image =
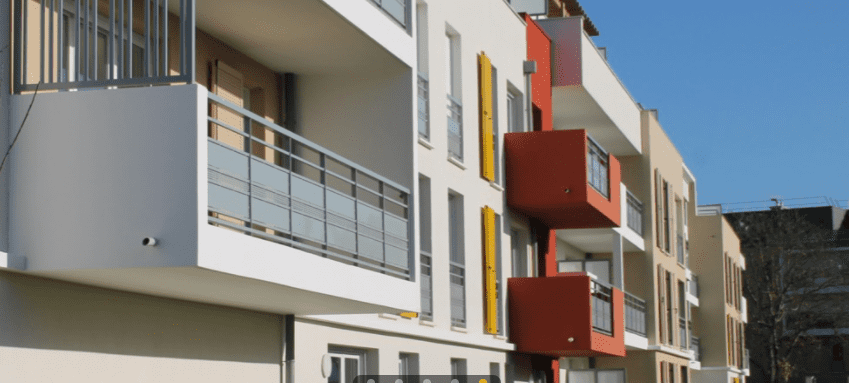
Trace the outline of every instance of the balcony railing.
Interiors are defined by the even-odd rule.
[[[679,318],[679,337],[680,347],[685,350],[688,349],[688,340],[687,333],[688,335],[687,326],[687,322],[685,318]]]
[[[369,0],[381,8],[384,12],[390,16],[404,28],[408,25],[409,15],[409,11],[408,0]]]
[[[594,280],[591,280],[591,299],[592,321],[594,331],[608,335],[612,335],[613,328],[612,307],[612,288]]]
[[[195,70],[195,0],[170,0],[178,5],[179,29],[169,30],[169,0],[137,0],[144,14],[133,17],[134,8],[123,1],[106,2],[105,9],[100,1],[67,0],[59,1],[41,1],[38,15],[28,15],[32,10],[31,1],[14,0],[15,8],[14,26],[15,30],[13,83],[16,93],[35,90],[57,90],[185,83],[193,82]],[[179,47],[179,73],[172,75],[169,66],[169,45]],[[142,35],[137,37],[136,30],[143,30]],[[139,26],[135,20],[143,20]]]
[[[688,280],[690,294],[698,298],[699,296],[699,289],[698,276],[696,275],[692,275],[692,279]]]
[[[750,368],[749,362],[750,364],[749,357],[750,359],[749,349],[744,349],[743,352],[742,369],[746,370]]]
[[[697,361],[701,361],[702,349],[701,350],[700,340],[698,337],[692,336],[690,338],[690,350],[694,351],[694,360]]]
[[[646,302],[643,300],[629,293],[625,292],[624,294],[625,312],[625,330],[632,333],[645,337],[647,336],[646,327]]]
[[[419,136],[427,140],[430,140],[429,123],[429,83],[427,77],[427,75],[420,72],[418,75],[418,128]]]
[[[462,119],[462,107],[460,101],[449,95],[447,96],[448,104],[448,149],[449,155],[459,160],[463,160]]]
[[[408,195],[407,189],[297,135],[217,95],[209,93],[211,136],[208,140],[209,222],[267,240],[299,248],[325,257],[407,280],[411,279],[409,244]]]
[[[605,151],[588,135],[587,156],[587,164],[588,184],[598,191],[604,197],[609,197],[609,172],[608,153]]]
[[[678,236],[677,234],[677,249],[676,247],[677,259],[678,263],[686,265],[686,262],[684,248],[684,243],[683,236],[679,234]]]
[[[421,251],[421,261],[420,265],[421,271],[421,319],[428,320],[433,320],[433,301],[432,278],[432,258],[429,252]]]
[[[627,226],[637,233],[641,235],[643,234],[643,205],[641,201],[633,195],[630,191],[626,191],[627,215]]]

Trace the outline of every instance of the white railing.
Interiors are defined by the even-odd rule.
[[[450,95],[447,96],[448,102],[448,151],[449,155],[459,160],[463,160],[462,119],[462,107],[460,101]]]

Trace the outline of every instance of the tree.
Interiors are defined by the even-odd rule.
[[[747,299],[750,319],[746,327],[747,344],[757,365],[762,366],[770,383],[785,382],[802,372],[803,358],[822,346],[825,339],[822,334],[840,335],[837,328],[845,308],[834,297],[846,283],[846,268],[839,252],[833,251],[831,230],[817,227],[809,222],[795,210],[785,210],[778,207],[771,210],[726,215],[741,241],[741,249],[746,259],[746,270],[744,274],[744,294]]]

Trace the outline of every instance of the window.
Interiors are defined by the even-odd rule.
[[[672,276],[670,272],[665,271],[666,302],[667,326],[668,330],[667,339],[667,343],[671,345],[673,344],[674,334],[675,321],[673,307],[673,295]]]
[[[688,383],[689,380],[688,375],[688,368],[685,366],[681,366],[681,382],[684,383]]]
[[[460,38],[458,34],[450,28],[446,31],[445,52],[445,85],[447,94],[448,136],[448,152],[450,156],[462,161],[463,159],[463,137],[460,68]]]
[[[670,211],[669,201],[670,195],[670,186],[668,182],[664,180],[663,183],[663,208],[664,216],[663,214],[664,234],[664,249],[667,253],[671,253],[671,238],[670,230],[671,232]]]
[[[418,355],[410,353],[399,353],[399,376],[414,376],[419,374],[418,367]]]
[[[431,251],[432,247],[431,238],[432,227],[431,220],[431,183],[429,178],[423,175],[419,175],[419,210],[420,224],[419,222],[421,257],[420,261],[421,295],[421,318],[425,320],[432,320],[433,316],[432,264]]]
[[[490,363],[490,375],[493,376],[498,377],[500,381],[501,380],[500,367],[499,363]]]
[[[449,211],[449,240],[450,244],[449,253],[449,270],[451,305],[451,326],[466,327],[465,298],[465,272],[464,239],[463,198],[461,195],[454,193],[449,193],[448,199]]]
[[[526,233],[516,229],[511,229],[511,245],[512,277],[529,277],[528,268],[528,264],[527,245],[526,241],[527,235]]]
[[[417,33],[418,87],[418,129],[420,137],[426,140],[430,140],[429,111],[429,88],[428,65],[428,25],[428,9],[427,5],[420,2],[417,6],[416,18],[417,17]]]
[[[558,262],[558,272],[589,272],[596,276],[598,280],[606,284],[610,284],[610,260],[566,260]]]
[[[515,90],[516,89],[508,84],[507,101],[507,120],[508,132],[512,133],[524,131],[523,124],[522,113],[523,107],[522,98],[522,94]]]
[[[670,383],[674,383],[676,382],[675,378],[676,374],[675,375],[676,370],[675,365],[671,363],[667,363],[668,365],[669,377],[669,381]]]
[[[587,145],[587,175],[588,183],[605,198],[609,198],[608,157],[608,153],[602,149],[591,137],[587,136],[588,140]]]
[[[329,383],[352,383],[356,376],[365,374],[366,354],[365,350],[330,346],[328,352],[331,359],[331,371],[327,381]]]
[[[109,52],[108,48],[109,40],[109,22],[107,18],[99,16],[96,24],[93,15],[87,29],[85,17],[77,18],[72,2],[66,2],[64,13],[62,17],[62,44],[63,52],[61,60],[61,70],[59,77],[61,81],[106,80],[120,74],[123,77],[139,77],[148,75],[144,69],[145,52],[143,35],[133,33],[132,44],[128,44],[128,40],[125,36],[122,43],[119,37],[119,30],[115,30],[114,41],[116,50],[120,49],[118,46],[119,42],[125,51],[123,56],[119,52],[115,54],[115,60],[109,60]],[[131,56],[131,63],[123,68],[117,67],[119,62]],[[76,54],[81,51],[78,62]],[[85,9],[80,9],[81,14],[85,14]],[[97,33],[92,32],[97,24]],[[80,25],[73,25],[75,19]],[[120,24],[115,27],[121,29]],[[74,74],[73,78],[69,74]]]
[[[452,358],[450,362],[451,364],[451,376],[453,377],[460,378],[467,375],[467,366],[466,359],[460,359]]]

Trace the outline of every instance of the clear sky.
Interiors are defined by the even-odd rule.
[[[648,109],[659,109],[660,122],[697,178],[699,204],[706,204],[765,200],[778,196],[785,198],[823,196],[844,200],[849,199],[849,1],[815,0],[805,2],[752,0],[702,2],[683,0],[580,0],[581,4],[601,33],[594,40],[598,46],[607,48],[609,62],[636,100]]]

